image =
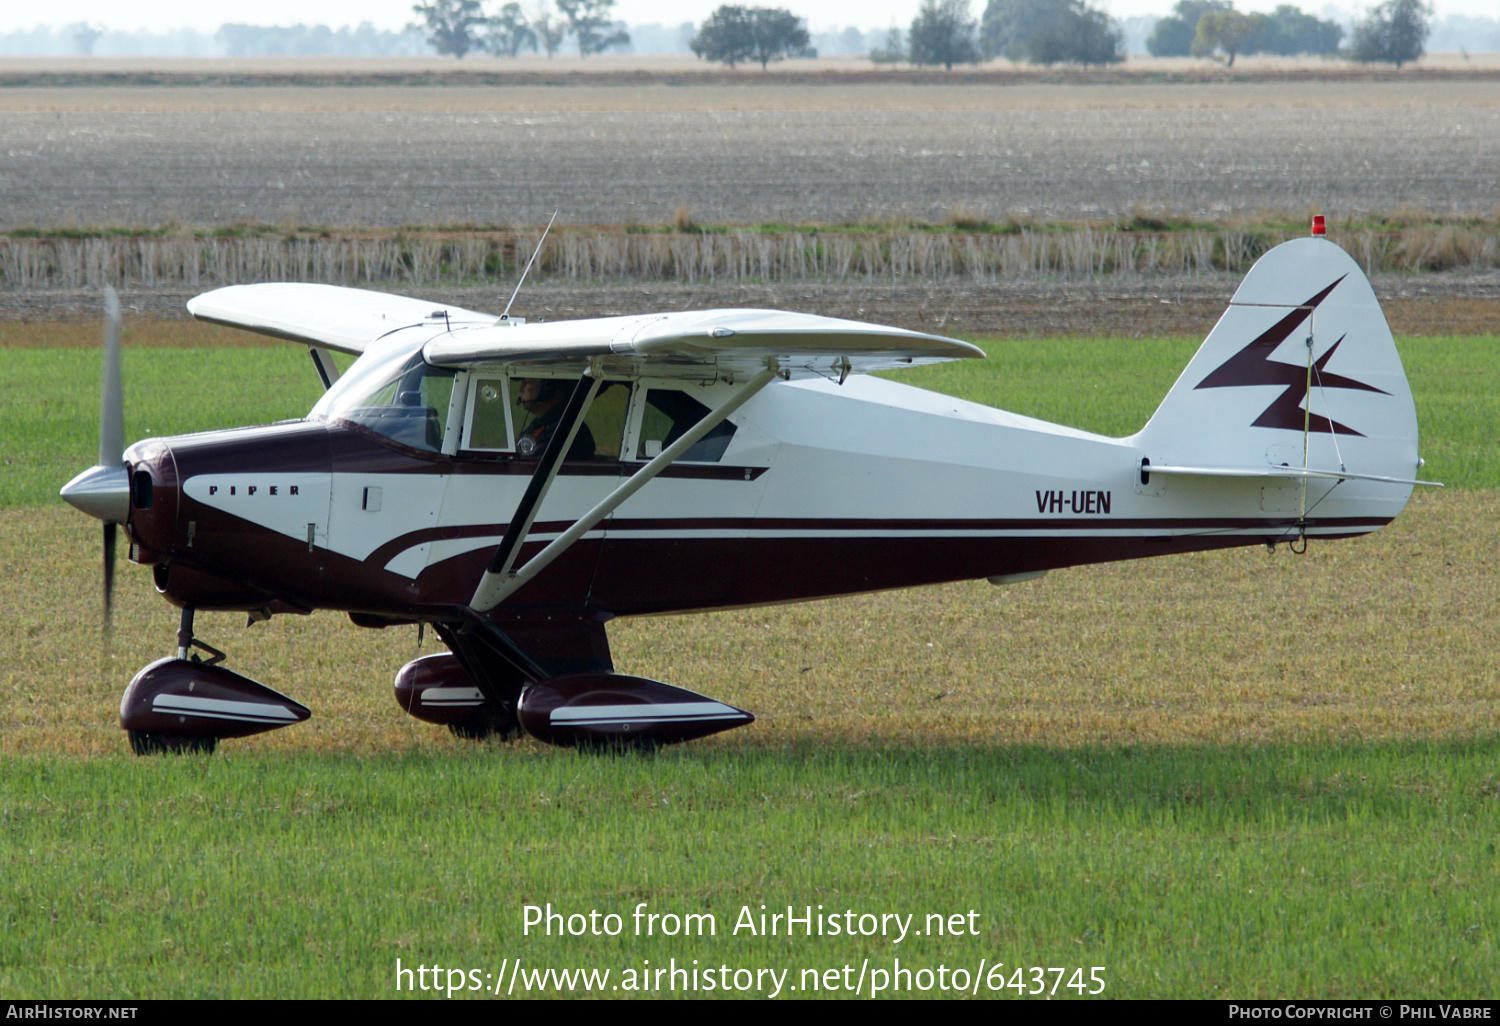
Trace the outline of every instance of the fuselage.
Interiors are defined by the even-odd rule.
[[[1297,534],[1344,536],[1376,530],[1400,510],[1385,491],[1353,482],[1312,484],[1313,512],[1304,518],[1301,483],[1142,477],[1140,438],[1105,438],[882,379],[855,374],[842,384],[818,379],[772,383],[732,416],[729,437],[672,465],[505,602],[504,610],[580,610],[608,617],[776,603],[956,580],[1009,577],[1080,564],[1283,540]],[[149,505],[135,489],[128,526],[133,561],[155,565],[157,585],[175,604],[290,612],[330,607],[377,620],[440,619],[469,602],[538,462],[518,447],[520,412],[479,411],[486,401],[501,402],[520,376],[501,368],[447,374],[441,391],[410,362],[421,342],[392,343],[358,362],[406,368],[379,407],[349,405],[358,388],[380,385],[379,374],[336,384],[307,420],[138,442],[126,455],[133,474],[149,473]],[[595,457],[564,462],[520,553],[518,566],[645,464],[663,431],[650,419],[685,395],[707,410],[735,391],[729,381],[618,380]]]

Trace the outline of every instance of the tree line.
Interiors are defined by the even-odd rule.
[[[988,0],[981,18],[973,19],[969,0],[923,0],[909,29],[892,28],[884,44],[868,54],[876,62],[952,66],[1000,57],[1044,65],[1058,64],[1105,65],[1125,60],[1123,35],[1104,11],[1085,0]],[[1336,23],[1319,19],[1290,4],[1279,5],[1271,15],[1238,13],[1231,0],[1178,0],[1172,14],[1160,20],[1146,45],[1153,56],[1213,57],[1231,66],[1240,53],[1339,55],[1360,61],[1401,64],[1421,57],[1433,12],[1423,0],[1386,0],[1356,24],[1349,48],[1340,49],[1345,30]],[[765,67],[769,61],[806,53],[808,36],[801,19],[785,9],[721,6],[695,35],[691,49],[701,57],[730,64],[753,60]]]
[[[612,11],[615,0],[554,0],[535,0],[527,8],[512,0],[487,13],[481,0],[432,0],[413,5],[413,12],[420,17],[430,45],[436,52],[461,58],[472,52],[486,52],[499,56],[516,57],[522,50],[543,51],[550,57],[571,37],[583,57],[630,45],[630,35],[614,21]]]
[[[970,0],[922,0],[909,29],[892,28],[884,44],[869,51],[873,61],[951,67],[999,57],[1039,64],[1107,65],[1125,60],[1123,35],[1104,11],[1085,0],[988,0],[981,18],[972,17]],[[1433,13],[1425,0],[1386,0],[1356,24],[1348,49],[1342,49],[1344,28],[1282,3],[1269,15],[1236,11],[1232,0],[1178,0],[1171,14],[1159,20],[1145,45],[1153,56],[1213,57],[1231,67],[1238,56],[1261,53],[1333,55],[1399,65],[1421,57]],[[487,13],[481,0],[430,0],[412,7],[423,20],[430,44],[440,53],[458,56],[481,51],[512,58],[524,50],[544,50],[549,57],[570,37],[584,56],[628,45],[631,38],[612,18],[613,0],[554,0],[534,0],[529,8],[511,1]],[[723,4],[699,26],[689,46],[699,58],[727,64],[758,63],[763,68],[786,57],[815,56],[803,18],[786,9]]]
[[[1340,25],[1311,16],[1292,5],[1280,4],[1270,15],[1236,12],[1230,0],[1178,0],[1171,15],[1159,20],[1145,45],[1153,56],[1215,57],[1232,66],[1237,55],[1262,53],[1280,55],[1310,54],[1348,57],[1357,61],[1394,63],[1397,67],[1422,55],[1434,11],[1422,0],[1386,0],[1355,25],[1349,48],[1341,48],[1344,32]]]
[[[1123,38],[1103,11],[1088,6],[1085,0],[990,0],[981,19],[972,18],[969,0],[923,0],[908,30],[893,28],[882,45],[871,50],[869,55],[876,63],[907,63],[947,67],[1003,56],[1046,64],[1065,62],[1089,64],[1115,63],[1124,59]],[[753,8],[725,5],[713,13],[693,40],[692,50],[701,57],[730,64],[753,59],[762,64],[806,52],[808,36],[800,18],[785,9]]]

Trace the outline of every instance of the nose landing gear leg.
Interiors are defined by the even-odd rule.
[[[228,654],[194,637],[193,629],[195,610],[193,606],[183,606],[177,638],[178,646],[176,658],[206,665],[215,665],[224,661]],[[199,649],[208,654],[206,659],[198,654],[194,649]]]

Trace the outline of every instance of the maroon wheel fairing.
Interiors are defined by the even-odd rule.
[[[691,740],[754,722],[754,715],[692,691],[648,679],[609,673],[585,673],[562,676],[531,684],[522,693],[518,708],[519,721],[527,733],[545,742],[563,746],[595,744],[666,744]]]
[[[128,731],[184,738],[230,738],[247,736],[308,720],[310,710],[278,692],[223,667],[176,658],[163,658],[148,665],[133,678],[121,699],[120,725]]]
[[[405,664],[397,674],[394,686],[396,700],[404,711],[420,720],[443,725],[449,725],[470,720],[484,703],[484,696],[463,669],[456,657],[448,652],[421,657]]]

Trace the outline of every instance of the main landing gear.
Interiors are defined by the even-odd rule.
[[[396,677],[395,696],[404,711],[417,718],[447,726],[452,733],[463,738],[508,737],[524,733],[548,744],[589,748],[651,748],[701,737],[754,722],[752,714],[685,689],[647,679],[613,672],[602,622],[585,614],[558,616],[524,625],[526,648],[491,621],[475,617],[466,624],[441,623],[433,625],[451,652],[422,657],[405,665]]]
[[[279,693],[220,665],[226,653],[196,638],[193,632],[194,608],[184,606],[179,629],[177,656],[154,661],[134,676],[121,699],[120,722],[129,735],[132,750],[139,755],[166,753],[211,753],[220,738],[243,737],[308,720],[311,710]]]

